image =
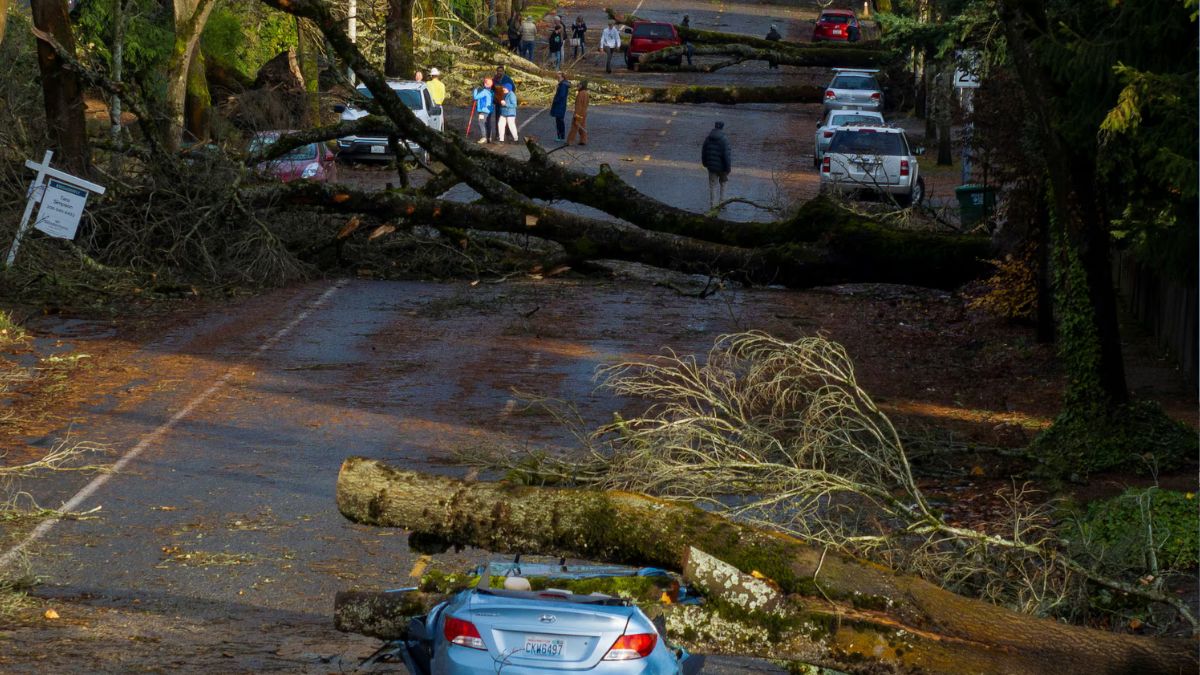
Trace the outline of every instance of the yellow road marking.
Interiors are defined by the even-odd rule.
[[[643,157],[643,161],[648,161],[651,159],[651,155],[649,154],[647,154]]]
[[[421,555],[414,565],[410,573],[410,577],[419,578],[423,573],[431,560],[430,556],[426,555]]]

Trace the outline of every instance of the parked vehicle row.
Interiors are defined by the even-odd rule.
[[[835,68],[833,76],[824,93],[824,118],[819,121],[814,140],[814,164],[820,171],[820,188],[822,193],[870,193],[891,195],[902,207],[920,203],[924,197],[924,181],[920,174],[918,157],[924,150],[910,146],[903,129],[886,124],[883,114],[883,92],[875,76],[878,70]]]

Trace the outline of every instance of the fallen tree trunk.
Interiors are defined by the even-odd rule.
[[[356,633],[384,640],[402,639],[407,637],[409,620],[428,613],[435,605],[446,599],[445,594],[416,591],[379,592],[365,591],[343,591],[336,594],[334,604],[334,616],[335,628],[342,632]]]
[[[783,614],[742,611],[736,618],[770,633],[770,658],[793,658],[856,672],[877,672],[880,665],[897,672],[1043,674],[1048,666],[1060,673],[1194,673],[1199,664],[1190,640],[1154,639],[1108,633],[1022,615],[994,605],[958,596],[920,579],[896,574],[886,568],[809,546],[796,538],[736,523],[698,508],[629,493],[516,486],[502,483],[470,482],[399,470],[369,459],[351,458],[344,462],[337,483],[337,505],[344,516],[357,523],[403,528],[430,541],[508,553],[537,553],[683,570],[688,566],[692,548],[700,549],[748,574],[755,571],[772,580],[786,597]]]
[[[729,105],[757,103],[820,103],[823,98],[823,88],[814,86],[745,87],[735,86],[696,86],[675,86],[663,88],[642,87],[634,99],[640,102],[672,104],[691,104],[714,103]]]
[[[844,67],[848,68],[877,66],[881,63],[880,52],[871,50],[846,50],[835,48],[811,48],[800,50],[780,48],[777,41],[774,47],[765,48],[736,43],[692,45],[692,56],[725,56],[731,59],[718,64],[693,66],[694,71],[709,72],[745,61],[756,60],[801,67]],[[640,57],[638,67],[644,70],[673,70],[681,67],[666,65],[669,59],[686,56],[687,46],[676,46],[649,53]]]

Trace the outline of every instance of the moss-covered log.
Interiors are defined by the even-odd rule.
[[[386,640],[407,638],[409,619],[427,614],[437,604],[447,598],[444,594],[414,591],[377,592],[367,591],[345,591],[336,593],[334,605],[335,628],[342,632],[355,633]]]
[[[794,658],[856,672],[879,672],[880,666],[904,673],[1045,673],[1048,666],[1060,673],[1194,673],[1198,666],[1194,644],[1188,640],[1153,639],[1108,633],[1025,616],[991,604],[958,596],[920,579],[898,574],[880,566],[829,552],[795,538],[733,522],[698,508],[629,493],[516,486],[502,483],[470,482],[394,469],[375,461],[352,457],[344,462],[336,485],[339,510],[355,523],[404,528],[427,539],[509,553],[524,552],[683,569],[693,548],[701,549],[747,573],[757,572],[773,581],[787,597],[784,615],[776,621],[770,612],[729,612],[738,621],[758,627],[772,639],[773,658]]]
[[[745,61],[755,60],[800,67],[870,67],[880,65],[884,53],[874,50],[843,49],[827,47],[798,50],[778,47],[781,43],[775,42],[770,49],[739,43],[691,45],[693,56],[722,56],[728,59],[714,65],[697,65],[692,69],[703,72],[709,72]],[[666,65],[668,60],[686,55],[687,46],[667,48],[641,56],[638,67],[644,70],[673,70],[681,67]]]
[[[822,101],[824,88],[804,85],[767,87],[717,86],[694,86],[674,86],[662,88],[643,87],[638,89],[633,99],[641,102],[675,104],[693,104],[714,103],[730,105],[757,103],[818,103]]]

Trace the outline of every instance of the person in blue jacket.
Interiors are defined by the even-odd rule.
[[[489,134],[488,119],[493,110],[494,104],[492,87],[493,83],[492,78],[488,77],[483,80],[482,86],[474,89],[473,96],[478,126],[480,134],[479,143],[487,143]]]
[[[566,131],[565,120],[569,90],[571,84],[563,72],[559,71],[557,75],[559,81],[552,102],[550,109],[550,116],[554,118],[556,126],[556,142],[565,142]]]
[[[517,99],[515,93],[503,85],[501,88],[502,96],[499,105],[499,142],[504,143],[506,126],[511,132],[512,137],[511,142],[515,143],[518,142],[518,132],[516,124],[517,104]]]

